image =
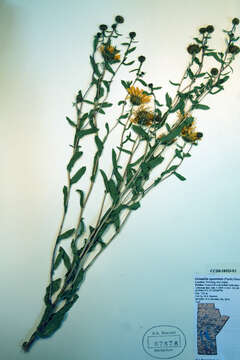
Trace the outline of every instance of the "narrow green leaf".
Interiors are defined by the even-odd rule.
[[[132,48],[128,50],[127,49],[126,55],[130,54],[131,53],[136,50],[136,47],[134,47]]]
[[[51,294],[53,294],[57,292],[60,288],[61,282],[61,278],[59,278],[55,280],[52,282]]]
[[[75,230],[73,227],[72,229],[68,230],[60,235],[58,236],[57,241],[58,242],[61,240],[69,238],[72,234],[73,236],[73,234]]]
[[[99,77],[101,76],[100,71],[99,73],[98,67],[93,57],[93,56],[90,55],[90,60],[94,73]]]
[[[81,103],[83,100],[83,98],[81,90],[79,90],[77,96],[76,97],[76,101],[77,103]]]
[[[172,166],[168,169],[161,173],[161,176],[165,176],[164,175],[172,172],[178,168],[178,165],[174,165]]]
[[[139,157],[135,162],[128,165],[130,167],[135,167],[144,157],[144,155],[143,155]]]
[[[85,165],[84,167],[80,168],[71,179],[70,182],[71,186],[72,185],[80,180],[80,179],[84,174],[86,170],[86,169]]]
[[[109,192],[110,191],[109,188],[108,180],[106,175],[104,171],[101,169],[100,171],[103,178],[103,179],[105,186],[106,192]]]
[[[149,140],[149,136],[141,127],[136,125],[132,125],[132,130],[133,128],[134,132],[141,136],[144,140]]]
[[[83,100],[83,102],[93,105],[94,105],[94,102],[87,100]]]
[[[143,86],[147,86],[147,83],[143,80],[139,78],[135,79],[143,85]]]
[[[125,89],[128,89],[129,88],[128,83],[123,80],[121,80],[121,83]]]
[[[124,62],[123,65],[128,66],[132,65],[135,61],[134,60],[127,63]]]
[[[117,160],[116,153],[114,149],[112,149],[112,159],[113,167],[116,168],[117,168]]]
[[[117,147],[120,151],[124,152],[130,155],[132,154],[132,152],[128,150],[121,147]]]
[[[115,176],[119,186],[119,184],[120,184],[123,178],[122,177],[118,170],[117,160],[116,153],[114,149],[112,149],[112,158],[113,168],[113,172]]]
[[[62,253],[60,250],[55,261],[54,266],[54,270],[56,270],[60,263],[62,259]]]
[[[155,90],[159,90],[163,88],[161,87],[153,87],[154,92]]]
[[[97,93],[94,100],[96,101],[100,99],[104,94],[104,88],[100,86],[101,87],[98,87]]]
[[[75,122],[74,122],[68,117],[66,117],[66,119],[71,126],[76,127],[77,126]]]
[[[101,103],[101,107],[107,108],[105,107],[110,107],[114,104],[105,102],[103,103]]]
[[[227,81],[229,78],[229,76],[225,76],[224,78],[218,80],[218,81],[216,85],[220,85]]]
[[[191,69],[189,68],[188,67],[187,72],[189,77],[192,81],[194,79],[194,75]]]
[[[74,239],[72,239],[71,243],[71,247],[72,253],[75,259],[76,259],[77,255],[78,255],[78,250],[76,244],[76,240]]]
[[[65,266],[68,271],[70,270],[71,266],[71,262],[69,257],[65,250],[61,247],[60,247],[59,251],[60,250],[62,254],[62,258]]]
[[[206,105],[200,104],[196,104],[192,106],[192,108],[197,109],[206,110],[210,109],[210,107]]]
[[[196,74],[196,78],[198,78],[202,77],[206,75],[206,71],[205,73],[201,73],[197,75]]]
[[[119,100],[118,105],[123,105],[121,104],[125,105],[128,103],[125,101],[120,101]]]
[[[82,125],[84,122],[88,117],[88,112],[86,113],[84,113],[81,118],[80,121]]]
[[[125,114],[120,116],[119,119],[126,119],[129,115],[129,113],[127,113]]]
[[[77,160],[82,156],[83,152],[76,151],[73,155],[68,164],[67,167],[68,172],[71,172],[72,169]]]
[[[81,190],[77,189],[76,192],[78,192],[80,196],[80,206],[83,207],[84,201],[84,192]]]
[[[99,40],[100,39],[96,36],[94,36],[93,47],[93,51],[95,52],[96,51]]]
[[[151,160],[146,164],[152,169],[162,163],[164,159],[164,157],[158,156],[160,157],[156,157]]]
[[[66,186],[63,187],[64,202],[64,211],[66,214],[67,208],[67,204],[68,190]]]
[[[108,92],[109,92],[110,88],[110,82],[106,80],[103,80],[103,84],[104,84]]]
[[[193,60],[196,64],[200,66],[200,64],[201,64],[199,59],[195,56],[193,59]]]
[[[155,99],[154,102],[156,105],[160,107],[163,106],[163,105],[159,103],[159,101]]]
[[[186,178],[178,173],[174,171],[173,174],[182,181],[186,180]]]
[[[85,231],[85,224],[83,219],[81,219],[78,230],[77,235],[78,239]]]
[[[108,182],[109,192],[111,196],[114,203],[117,202],[118,198],[119,198],[119,194],[116,186],[113,180],[111,178]]]
[[[92,134],[97,132],[98,130],[98,128],[91,128],[89,129],[88,129],[77,131],[77,135],[79,139],[83,138],[84,136]]]
[[[111,66],[110,66],[108,62],[105,62],[105,66],[106,70],[113,74],[114,76],[115,73]]]
[[[108,135],[110,130],[109,127],[108,123],[105,123],[105,127],[107,131],[107,135]]]
[[[72,286],[73,290],[76,291],[77,291],[78,288],[80,284],[84,279],[85,271],[83,269],[79,269],[81,270],[79,271],[75,280]]]
[[[95,142],[98,149],[99,155],[99,157],[102,153],[103,149],[103,146],[104,148],[102,140],[100,139],[98,135],[96,135],[94,139],[95,139]]]
[[[166,104],[168,108],[170,108],[172,104],[172,99],[167,92],[165,96],[166,102]]]
[[[174,86],[179,86],[180,84],[181,83],[176,83],[171,81],[171,80],[168,81]]]
[[[59,279],[54,280],[51,284],[47,286],[45,295],[44,300],[44,301],[47,306],[50,302],[49,301],[50,287],[51,289],[51,296],[55,293],[60,289],[61,282],[61,278],[57,278]]]

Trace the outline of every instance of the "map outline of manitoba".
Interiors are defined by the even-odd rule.
[[[222,315],[217,307],[216,309],[214,303],[198,303],[197,318],[197,349],[199,355],[217,355],[217,343],[216,338],[230,317],[227,315]]]

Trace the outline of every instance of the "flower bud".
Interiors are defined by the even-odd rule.
[[[204,34],[206,32],[206,28],[203,27],[199,29],[200,34]]]
[[[120,24],[124,22],[124,18],[123,17],[118,15],[118,16],[115,17],[115,21]]]
[[[134,32],[130,32],[129,35],[130,38],[133,39],[136,37],[136,33]]]
[[[208,25],[206,29],[207,32],[210,33],[214,32],[214,27],[212,25]]]
[[[238,46],[232,44],[230,45],[229,46],[229,51],[230,53],[235,55],[235,54],[239,53],[240,49]]]
[[[108,27],[106,26],[108,25],[102,24],[99,26],[99,29],[103,31],[107,30]]]
[[[139,62],[142,63],[144,62],[146,58],[144,57],[146,56],[139,56],[138,59]]]
[[[212,74],[210,75],[216,76],[218,73],[218,69],[216,68],[212,68],[210,72]]]
[[[199,53],[201,49],[200,48],[197,44],[192,44],[188,46],[187,50],[189,54],[193,55]]]
[[[238,25],[239,23],[239,19],[238,18],[234,18],[232,21],[233,26],[234,25]]]

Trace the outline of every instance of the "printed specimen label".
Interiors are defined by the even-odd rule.
[[[219,275],[196,276],[195,280],[195,360],[220,360],[237,359],[240,353],[240,347],[238,338],[240,331],[240,310],[239,306],[240,298],[240,277],[236,276],[220,276]]]

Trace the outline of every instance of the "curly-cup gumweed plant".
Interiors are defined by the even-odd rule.
[[[51,262],[49,283],[46,288],[44,299],[44,310],[41,320],[29,339],[22,344],[23,351],[28,351],[37,339],[50,337],[59,329],[68,312],[78,299],[78,291],[85,278],[87,272],[97,258],[106,248],[123,227],[131,213],[136,211],[142,204],[143,198],[154,188],[172,175],[183,182],[186,178],[178,172],[184,160],[190,158],[193,147],[200,144],[203,134],[198,128],[195,112],[210,109],[202,102],[207,95],[214,95],[222,91],[232,72],[231,64],[240,50],[236,43],[239,38],[236,34],[236,29],[239,22],[239,18],[233,18],[230,30],[223,30],[226,38],[225,48],[218,51],[212,49],[211,40],[215,28],[211,25],[199,28],[199,34],[187,48],[188,64],[180,80],[170,81],[175,96],[164,93],[154,78],[152,83],[146,83],[144,69],[145,56],[134,57],[137,44],[135,32],[130,32],[126,37],[119,33],[119,28],[125,19],[121,16],[116,16],[115,21],[109,28],[106,24],[99,25],[99,32],[94,36],[92,52],[90,56],[91,78],[87,89],[78,92],[73,105],[76,110],[76,119],[66,118],[73,131],[73,139],[69,161],[66,167],[66,183],[63,187],[63,213],[55,243]],[[94,199],[96,206],[96,217],[94,222],[86,219],[85,212],[98,178],[102,187],[102,194],[98,191]],[[69,228],[65,225],[67,215],[71,214],[70,198],[74,196],[78,197],[79,211],[75,227]],[[109,100],[113,84],[116,80],[120,83],[124,96],[115,102]],[[110,138],[113,133],[118,140],[111,145]],[[106,152],[109,160],[102,162],[102,157]],[[122,69],[125,77],[120,77]]]

